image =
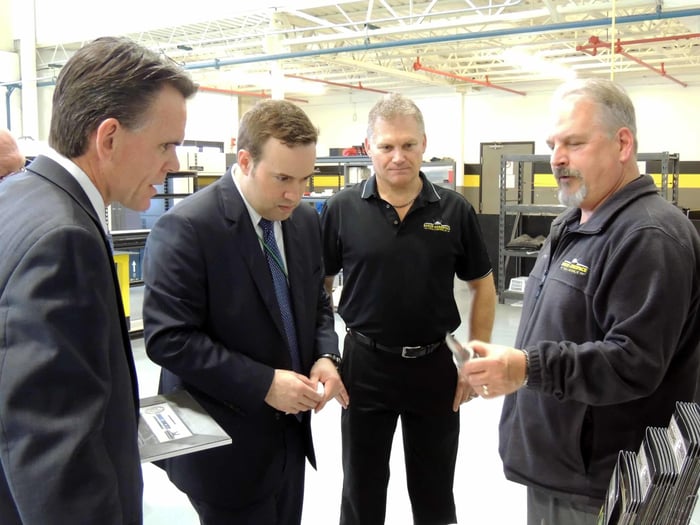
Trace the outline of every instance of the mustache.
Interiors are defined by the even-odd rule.
[[[580,171],[566,167],[559,167],[554,169],[553,173],[557,181],[558,180],[564,177],[568,177],[580,179],[582,178]]]

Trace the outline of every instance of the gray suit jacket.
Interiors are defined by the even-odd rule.
[[[160,388],[163,393],[186,387],[232,437],[232,445],[166,460],[165,464],[171,480],[182,490],[196,499],[226,506],[246,506],[271,493],[277,484],[284,459],[284,416],[265,403],[264,399],[271,384],[275,368],[291,369],[291,361],[268,267],[247,209],[228,171],[221,179],[192,195],[159,218],[148,237],[144,262],[144,330],[148,355],[163,368]],[[333,326],[333,314],[329,298],[324,289],[319,217],[313,208],[301,204],[283,224],[284,242],[303,373],[307,374],[320,353],[338,354],[338,339]],[[303,419],[308,459],[314,464],[309,418],[307,412]]]
[[[142,522],[142,481],[137,441],[138,393],[134,365],[115,271],[105,233],[84,191],[70,174],[49,158],[38,156],[25,174],[17,175],[0,185],[0,522],[4,525],[88,524],[136,524]]]

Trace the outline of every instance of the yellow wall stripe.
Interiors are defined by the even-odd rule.
[[[337,188],[343,185],[343,176],[329,175],[315,175],[313,178],[315,187],[326,187]],[[692,174],[684,173],[679,175],[679,189],[700,189],[700,174]],[[535,173],[534,180],[535,187],[542,188],[557,188],[555,177],[550,173]],[[470,188],[479,188],[480,184],[480,175],[472,175],[464,175],[463,183],[463,187]],[[661,186],[661,174],[651,174],[657,186]],[[672,187],[672,181],[669,176],[668,187]]]
[[[479,188],[480,184],[480,175],[475,175],[471,174],[473,175],[464,175],[463,186],[466,187],[475,188]]]
[[[679,185],[679,189],[700,189],[700,174],[695,174],[681,173],[678,180]],[[540,188],[557,187],[556,181],[554,177],[551,173],[541,173],[534,175],[535,186]],[[657,186],[661,187],[661,174],[651,174]],[[669,175],[668,182],[668,187],[672,188],[672,179]]]
[[[680,174],[679,173],[678,184],[679,189],[696,189],[700,188],[700,174],[695,174],[684,173]],[[662,179],[661,174],[651,174],[657,186],[661,187],[661,181]],[[668,178],[668,188],[672,187],[672,178],[670,175]]]
[[[338,188],[338,186],[343,187],[344,183],[344,175],[314,175],[313,177],[314,187],[325,187]]]
[[[535,187],[541,187],[545,188],[548,187],[552,187],[556,188],[557,186],[556,180],[552,173],[548,172],[549,173],[536,173],[534,176],[534,183]]]

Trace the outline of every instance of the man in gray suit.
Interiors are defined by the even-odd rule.
[[[186,116],[186,100],[197,88],[178,66],[126,39],[100,38],[77,51],[61,70],[54,92],[49,140],[51,150],[35,159],[23,174],[15,175],[0,185],[0,470],[0,522],[4,525],[90,524],[119,525],[142,523],[142,480],[137,440],[139,398],[133,359],[104,218],[105,205],[115,201],[135,210],[147,210],[156,185],[162,183],[167,172],[179,169],[174,147],[183,140]]]
[[[348,397],[336,368],[340,360],[330,301],[323,287],[320,224],[316,210],[299,202],[314,168],[317,132],[303,111],[287,101],[272,100],[259,103],[244,115],[239,125],[237,164],[217,181],[182,201],[159,219],[148,237],[144,262],[144,331],[148,356],[163,367],[159,392],[187,389],[232,437],[232,445],[164,460],[170,480],[190,497],[203,525],[299,525],[302,512],[305,457],[315,466],[310,424],[310,409],[320,410],[333,397],[347,407]]]

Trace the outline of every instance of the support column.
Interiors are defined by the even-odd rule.
[[[20,23],[18,31],[19,37],[20,73],[21,82],[22,135],[39,140],[38,97],[36,74],[36,41],[35,4],[34,0],[23,0],[14,3],[19,15],[16,20]]]
[[[272,55],[281,53],[280,35],[278,31],[282,26],[279,13],[275,9],[271,12],[269,27],[269,32],[265,37],[265,52]],[[271,99],[282,100],[285,96],[284,81],[285,79],[282,66],[280,61],[276,60],[271,63],[269,72],[270,76]]]

